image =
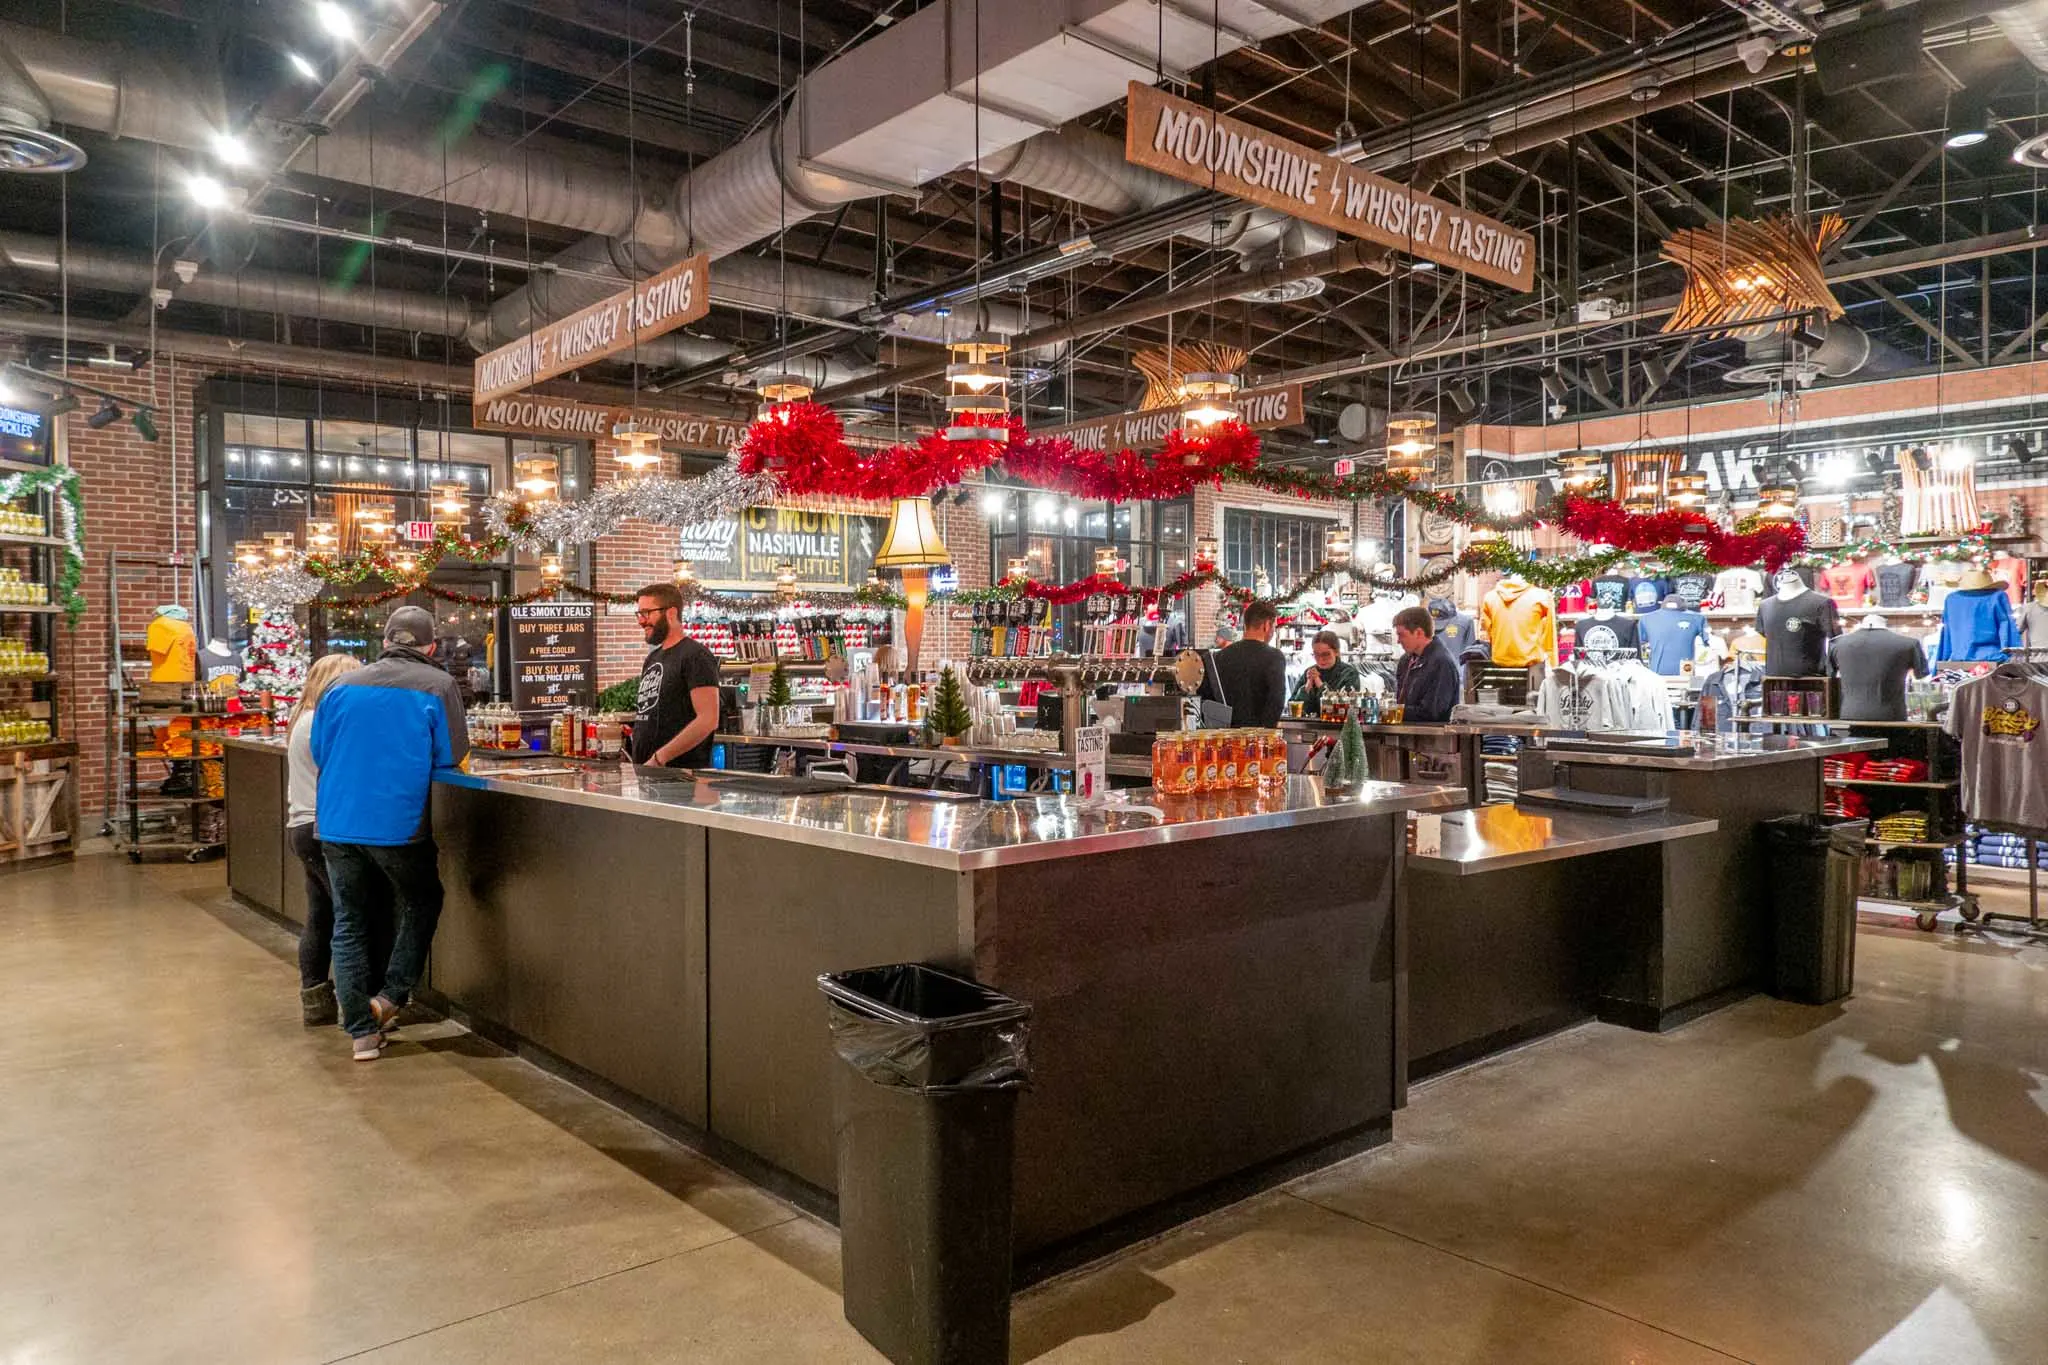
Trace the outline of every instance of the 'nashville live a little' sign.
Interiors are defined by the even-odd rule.
[[[1529,234],[1356,167],[1347,162],[1137,82],[1131,82],[1127,107],[1126,158],[1131,163],[1521,291],[1533,287],[1535,245]]]

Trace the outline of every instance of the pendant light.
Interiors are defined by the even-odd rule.
[[[654,425],[632,419],[614,425],[612,435],[615,446],[614,458],[621,468],[621,478],[629,480],[642,478],[660,467],[662,458],[659,446],[660,432]]]
[[[1204,431],[1223,422],[1239,419],[1240,411],[1233,399],[1241,386],[1236,375],[1222,372],[1192,372],[1183,376],[1180,386],[1185,402],[1181,410],[1182,420],[1189,427]]]
[[[1099,578],[1114,577],[1119,573],[1121,556],[1113,545],[1105,545],[1097,548],[1094,553],[1095,576]]]
[[[236,561],[245,568],[255,569],[264,563],[264,545],[259,541],[246,540],[234,542],[234,553]]]
[[[1020,581],[1030,578],[1031,562],[1028,557],[1014,556],[1006,560],[1004,581]]]
[[[758,419],[785,422],[789,420],[788,405],[808,401],[814,392],[813,386],[795,374],[776,372],[757,377],[756,392],[763,402]]]
[[[1193,565],[1197,572],[1212,572],[1217,568],[1219,561],[1219,546],[1217,538],[1212,534],[1204,533],[1196,538],[1193,554]]]
[[[798,594],[799,575],[795,563],[787,558],[777,562],[775,573],[775,588],[777,597],[784,600],[794,600]]]
[[[514,485],[525,501],[532,503],[552,502],[559,484],[559,462],[555,456],[547,455],[518,459],[514,465]]]
[[[1003,359],[1010,348],[1005,340],[992,332],[980,331],[948,346],[954,359],[947,368],[949,423],[941,433],[946,440],[1007,442],[1010,432],[1005,422],[1008,415],[1008,371]]]
[[[1326,533],[1324,551],[1325,562],[1340,565],[1349,565],[1353,552],[1353,535],[1350,527],[1342,523],[1331,525]]]
[[[1596,453],[1581,450],[1564,452],[1555,458],[1557,476],[1568,491],[1591,496],[1605,481],[1605,458]]]
[[[1666,499],[1670,506],[1677,509],[1693,511],[1704,507],[1707,500],[1707,476],[1701,472],[1671,474],[1666,481]]]
[[[1386,468],[1388,473],[1403,475],[1419,481],[1433,471],[1437,444],[1433,437],[1437,423],[1434,415],[1425,411],[1412,410],[1391,414],[1387,422],[1388,438]]]
[[[294,538],[289,530],[265,531],[263,538],[267,554],[272,561],[280,562],[290,557],[294,548]]]
[[[686,588],[695,583],[696,579],[696,572],[692,560],[679,558],[673,562],[673,575],[674,581],[678,587]]]
[[[358,535],[366,540],[378,541],[389,540],[396,528],[395,504],[387,500],[366,500],[356,506],[353,516]]]
[[[1760,520],[1781,523],[1793,521],[1797,514],[1799,492],[1795,484],[1782,480],[1777,480],[1760,486],[1758,491],[1759,501],[1757,515]]]
[[[466,522],[468,514],[467,486],[463,484],[440,482],[431,485],[430,507],[434,524],[446,526],[461,526]]]
[[[338,522],[330,519],[309,519],[304,526],[308,552],[312,554],[330,554],[339,549],[340,541]]]
[[[546,552],[539,557],[539,574],[544,586],[550,590],[558,588],[564,579],[564,565],[560,552]]]

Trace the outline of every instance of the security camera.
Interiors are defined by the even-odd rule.
[[[1771,38],[1759,35],[1742,40],[1736,46],[1736,52],[1748,70],[1753,74],[1760,74],[1777,50],[1777,43]]]
[[[199,269],[199,265],[197,261],[186,259],[175,259],[172,264],[172,269],[175,276],[181,283],[190,284],[195,279]]]
[[[150,298],[156,309],[161,311],[167,308],[173,297],[172,292],[168,289],[158,287],[150,290]]]

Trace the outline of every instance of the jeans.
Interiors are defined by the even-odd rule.
[[[429,838],[403,845],[387,846],[321,842],[335,906],[333,963],[343,1028],[353,1037],[364,1037],[377,1030],[369,1002],[375,994],[401,1007],[408,1003],[422,976],[443,903],[436,844]],[[382,962],[377,962],[376,926],[396,907],[396,922],[390,948]]]
[[[290,826],[287,831],[290,852],[302,862],[306,880],[307,919],[299,940],[299,961],[302,989],[311,989],[328,982],[335,925],[334,903],[324,853],[313,822]],[[374,995],[382,986],[383,967],[390,957],[393,940],[392,918],[387,903],[382,912],[371,917],[367,930],[371,947],[368,992]]]

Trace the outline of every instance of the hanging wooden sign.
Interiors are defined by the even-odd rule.
[[[684,412],[579,402],[571,399],[521,394],[480,400],[472,406],[472,420],[476,429],[595,441],[609,441],[615,426],[629,419],[656,427],[663,448],[727,452],[743,438],[747,426],[743,422]]]
[[[1048,428],[1035,429],[1033,434],[1068,437],[1079,448],[1108,450],[1153,448],[1163,444],[1167,434],[1183,425],[1180,407],[1174,406],[1121,413]],[[1290,384],[1241,391],[1230,398],[1245,425],[1256,430],[1269,430],[1298,425],[1305,421],[1302,385]]]
[[[1340,159],[1135,81],[1130,84],[1127,109],[1126,157],[1131,163],[1494,282],[1525,292],[1533,286],[1535,244],[1529,234],[1359,168]]]
[[[479,403],[521,389],[632,348],[637,342],[650,339],[705,316],[709,309],[708,256],[700,253],[602,300],[478,357],[474,364],[474,400]]]

